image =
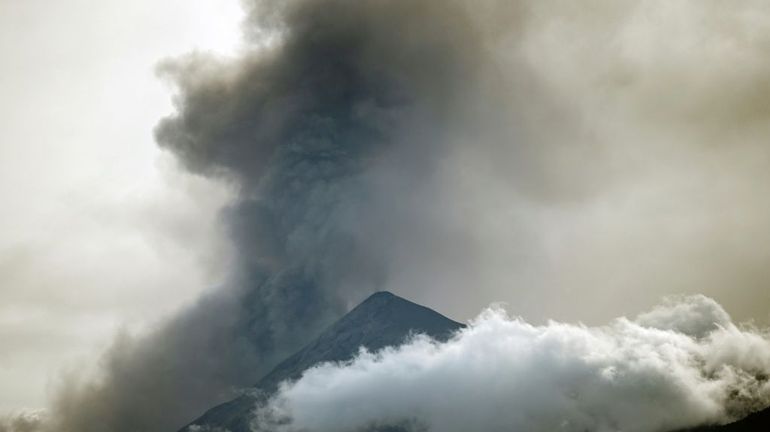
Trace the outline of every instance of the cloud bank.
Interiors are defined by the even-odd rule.
[[[770,404],[770,334],[761,330],[736,327],[722,308],[710,298],[698,296],[673,300],[635,319],[619,318],[604,326],[593,327],[554,322],[537,326],[507,315],[501,308],[488,308],[448,342],[442,344],[425,337],[417,337],[404,345],[374,353],[363,351],[352,361],[340,364],[324,364],[311,369],[295,382],[285,383],[271,402],[257,410],[254,431],[344,432],[365,430],[378,426],[398,426],[417,431],[558,431],[637,432],[670,431],[702,424],[725,422]]]

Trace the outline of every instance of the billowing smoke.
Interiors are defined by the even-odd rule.
[[[538,326],[510,317],[498,307],[486,310],[446,344],[421,336],[404,345],[374,353],[363,351],[350,363],[317,365],[295,382],[285,383],[272,401],[258,409],[253,430],[323,432],[361,431],[371,427],[400,426],[413,431],[592,431],[617,431],[640,432],[671,431],[703,424],[721,423],[770,404],[770,335],[755,330],[736,327],[722,308],[713,300],[700,296],[671,302],[633,320],[621,317],[602,327],[591,327],[553,322]]]
[[[51,410],[51,429],[60,432],[172,431],[259,376],[370,292],[386,288],[456,316],[496,299],[515,299],[514,309],[534,318],[602,319],[673,292],[705,292],[745,315],[765,315],[769,251],[759,240],[770,234],[770,208],[767,204],[770,121],[767,100],[770,66],[765,51],[770,35],[761,18],[769,15],[765,2],[742,1],[727,10],[717,2],[555,1],[366,0],[246,1],[249,17],[244,26],[253,45],[234,59],[198,53],[164,63],[160,70],[176,87],[176,113],[158,124],[157,141],[193,173],[229,184],[236,198],[222,215],[237,253],[229,280],[145,337],[121,336],[107,353],[98,379],[66,378]],[[392,355],[407,355],[412,350],[442,353],[485,331],[517,334],[532,350],[544,349],[535,335],[563,334],[590,343],[633,347],[627,357],[585,358],[577,341],[570,357],[588,377],[600,370],[610,384],[613,369],[639,379],[620,382],[620,390],[598,384],[589,391],[628,392],[639,399],[646,384],[632,360],[646,347],[655,355],[691,356],[727,330],[704,330],[691,322],[651,314],[638,322],[668,322],[668,329],[706,335],[702,340],[622,321],[600,329],[552,325],[537,328],[489,314],[453,344],[438,348],[423,340]],[[674,405],[716,419],[720,392],[715,389],[707,402]],[[601,398],[597,393],[569,421],[588,422]],[[675,353],[657,353],[656,338],[671,339]],[[720,375],[703,384],[728,380]]]
[[[415,201],[429,195],[420,191],[449,142],[448,131],[464,119],[462,104],[480,83],[477,56],[485,51],[472,23],[461,5],[444,1],[392,2],[312,1],[256,4],[250,29],[260,28],[272,42],[259,44],[236,60],[219,60],[198,53],[162,64],[161,70],[177,87],[175,114],[161,121],[156,130],[157,141],[192,172],[229,183],[237,196],[223,214],[237,253],[230,280],[146,338],[120,337],[105,357],[102,377],[94,381],[69,378],[55,403],[52,421],[57,432],[172,431],[259,377],[348,308],[385,285],[394,234],[402,225],[414,231],[416,222],[428,226],[436,221],[429,204]]]
[[[20,413],[22,414],[0,416],[0,432],[34,432],[43,430],[46,420],[44,414],[40,413]]]

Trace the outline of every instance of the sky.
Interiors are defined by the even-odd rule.
[[[350,6],[338,0],[250,1],[0,1],[0,54],[6,67],[0,83],[0,197],[5,207],[0,229],[0,412],[45,407],[66,370],[105,375],[96,391],[79,395],[73,400],[126,402],[112,391],[128,377],[160,377],[142,366],[159,359],[218,358],[182,366],[158,397],[176,398],[190,375],[204,377],[189,406],[201,407],[222,396],[241,374],[258,374],[301,344],[304,333],[334,319],[373,291],[387,289],[465,321],[493,302],[503,301],[510,312],[537,324],[551,319],[596,324],[646,311],[667,295],[704,294],[720,303],[735,322],[770,323],[770,251],[764,241],[770,234],[769,162],[770,10],[763,2],[743,1],[728,9],[716,2],[558,1],[482,1],[472,7],[462,1],[370,2]],[[259,341],[221,348],[245,321]],[[184,332],[191,324],[201,326],[200,341]],[[141,409],[126,403],[125,416]],[[118,334],[136,335],[125,345]]]
[[[90,363],[121,328],[139,329],[185,304],[218,279],[227,249],[216,229],[217,212],[228,193],[222,188],[180,172],[154,143],[152,130],[158,119],[171,110],[170,87],[156,76],[156,64],[165,57],[197,49],[227,54],[236,51],[241,33],[238,25],[242,12],[237,2],[201,1],[5,1],[0,2],[0,54],[5,68],[0,83],[0,190],[5,215],[0,219],[0,375],[0,411],[43,406],[47,384],[68,364]]]

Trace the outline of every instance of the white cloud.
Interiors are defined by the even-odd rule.
[[[421,336],[402,346],[377,353],[362,351],[353,362],[342,364],[323,364],[306,372],[298,381],[285,384],[269,404],[257,410],[259,420],[283,431],[351,431],[373,425],[411,422],[429,430],[448,432],[521,430],[528,431],[666,431],[708,422],[723,422],[770,403],[770,386],[766,380],[770,370],[770,339],[760,331],[736,327],[718,303],[701,295],[668,302],[634,320],[619,317],[605,326],[595,327],[553,322],[538,327],[508,316],[499,308],[487,309],[453,339],[444,345]]]

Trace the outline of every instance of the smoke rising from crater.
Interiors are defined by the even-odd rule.
[[[118,340],[105,359],[101,381],[80,383],[73,380],[55,403],[54,423],[58,431],[173,431],[216,402],[232,396],[239,386],[252,382],[356,302],[387,284],[389,255],[403,225],[415,230],[415,221],[427,227],[438,221],[422,188],[451,141],[450,134],[466,117],[462,101],[474,102],[480,80],[483,46],[461,4],[432,2],[404,3],[303,2],[267,5],[265,31],[273,32],[274,44],[258,47],[235,60],[221,60],[197,53],[162,64],[161,71],[175,83],[177,113],[159,123],[156,132],[158,142],[192,172],[229,183],[237,196],[223,214],[237,252],[230,280],[147,337],[136,340],[128,336]]]
[[[94,381],[67,380],[52,409],[52,423],[59,432],[172,431],[261,374],[370,292],[386,288],[456,316],[468,316],[490,300],[510,300],[513,310],[534,319],[602,319],[649,304],[668,293],[704,292],[718,299],[740,318],[767,316],[770,251],[757,241],[770,233],[768,119],[766,99],[770,66],[764,51],[770,35],[762,20],[770,13],[762,2],[740,1],[726,11],[718,2],[606,1],[573,2],[421,0],[296,0],[247,2],[246,34],[254,44],[233,59],[197,53],[164,62],[160,70],[176,86],[176,113],[158,124],[156,138],[188,171],[229,184],[236,196],[222,216],[237,253],[230,279],[145,338],[121,337],[105,356],[100,378]]]

